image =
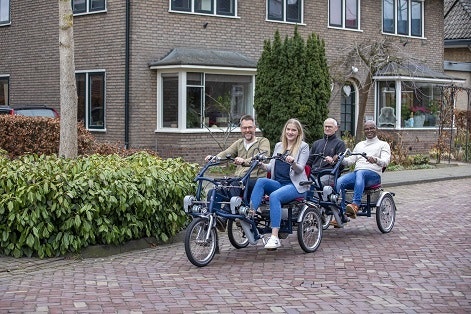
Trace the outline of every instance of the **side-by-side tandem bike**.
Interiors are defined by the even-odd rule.
[[[267,157],[263,152],[253,156],[248,170],[244,176],[240,178],[227,177],[215,178],[207,174],[209,169],[234,160],[228,155],[224,160],[214,157],[205,164],[195,178],[197,186],[195,195],[187,195],[184,199],[184,211],[193,218],[187,229],[184,242],[186,255],[190,262],[196,266],[201,267],[208,265],[212,260],[218,248],[218,234],[217,229],[218,219],[227,220],[227,234],[231,245],[238,249],[246,248],[249,244],[256,245],[260,240],[264,243],[271,233],[269,207],[269,198],[265,199],[257,210],[251,209],[247,186],[249,181],[251,172],[258,167],[259,163],[275,158],[283,161],[286,156],[282,155]],[[341,171],[339,166],[343,158],[352,153],[348,150],[342,154],[336,167],[330,173],[335,177],[334,184],[323,187],[319,180],[322,174],[314,173],[309,176],[310,180],[302,183],[312,185],[305,198],[300,198],[282,205],[282,218],[279,233],[279,237],[283,239],[296,232],[300,247],[307,253],[315,252],[320,245],[324,230],[328,228],[330,222],[334,219],[342,226],[340,214],[340,198],[333,187]],[[365,201],[361,206],[357,215],[370,217],[375,210],[379,229],[383,232],[389,232],[394,224],[396,210],[393,198],[393,193],[383,191],[380,186],[365,188]]]

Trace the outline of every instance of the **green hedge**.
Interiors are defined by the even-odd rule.
[[[193,180],[198,170],[198,165],[187,163],[179,159],[160,159],[145,152],[141,152],[127,157],[94,155],[72,159],[60,158],[54,155],[28,155],[12,160],[0,155],[0,254],[18,257],[25,256],[51,257],[79,251],[86,246],[98,244],[120,244],[130,240],[153,236],[158,240],[165,241],[184,228],[188,219],[182,209],[182,200],[185,195],[194,193],[195,186]]]

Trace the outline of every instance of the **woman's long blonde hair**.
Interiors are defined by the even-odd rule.
[[[297,128],[298,132],[298,136],[295,143],[290,152],[289,155],[293,156],[293,157],[297,155],[298,152],[302,142],[304,139],[304,134],[303,127],[299,120],[294,118],[290,118],[285,124],[283,128],[282,134],[280,139],[282,143],[283,151],[286,151],[288,147],[288,143],[286,135],[286,129],[288,125],[288,124],[292,124]]]

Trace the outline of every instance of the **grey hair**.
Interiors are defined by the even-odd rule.
[[[327,122],[332,122],[334,125],[335,126],[337,127],[338,125],[337,121],[333,118],[327,118],[324,122],[324,123]]]

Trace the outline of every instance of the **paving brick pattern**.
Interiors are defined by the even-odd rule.
[[[395,201],[398,209],[395,227],[390,234],[380,234],[374,218],[361,217],[351,221],[345,229],[328,229],[317,252],[310,254],[303,253],[294,234],[282,241],[283,247],[273,252],[268,252],[260,245],[238,250],[230,246],[226,235],[221,236],[221,251],[206,268],[197,268],[187,261],[182,242],[102,258],[76,259],[16,259],[0,256],[0,313],[247,313],[471,313],[471,232],[469,228],[471,201],[469,194],[470,178],[387,188],[396,193]]]

